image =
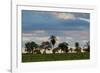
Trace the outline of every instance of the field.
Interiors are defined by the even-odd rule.
[[[90,54],[88,53],[68,53],[66,54],[22,54],[22,61],[23,63],[28,62],[35,62],[48,61],[57,61],[70,60],[85,60],[90,58]]]

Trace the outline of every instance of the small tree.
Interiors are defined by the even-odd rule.
[[[87,52],[90,52],[90,42],[88,42],[90,41],[86,42],[86,49],[83,49]]]
[[[50,43],[51,42],[45,41],[47,42],[42,42],[40,46],[40,47],[45,49],[44,53],[46,54],[46,49],[48,49],[52,47]]]
[[[31,49],[32,53],[34,53],[34,49],[38,48],[38,44],[36,44],[36,43],[32,41],[30,44],[31,45]]]
[[[30,53],[31,53],[31,47],[30,42],[27,42],[25,45],[26,51]]]
[[[73,48],[71,48],[68,50],[72,53],[73,52]]]
[[[90,42],[88,40],[87,45],[87,51],[90,52]]]
[[[33,41],[31,42],[27,42],[25,45],[26,50],[30,53],[33,53],[33,50],[39,46],[34,42]]]
[[[62,43],[61,43],[57,46],[60,48],[62,48],[60,49],[66,53],[68,52],[68,43],[64,42]]]

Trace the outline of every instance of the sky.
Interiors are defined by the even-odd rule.
[[[26,10],[22,10],[22,48],[26,47],[25,46],[25,43],[28,42],[33,41],[40,45],[43,41],[47,41],[51,40],[49,39],[51,35],[53,35],[57,37],[57,42],[55,46],[56,47],[59,43],[63,42],[67,42],[72,47],[74,47],[75,42],[79,42],[81,47],[83,47],[84,46],[86,42],[90,40],[90,14],[88,13],[71,12],[57,12],[51,11],[53,12],[42,11]]]

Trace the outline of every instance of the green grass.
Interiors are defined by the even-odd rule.
[[[22,54],[22,62],[35,62],[48,61],[57,61],[70,60],[82,60],[89,59],[90,58],[90,54],[88,53],[69,53],[65,54]]]

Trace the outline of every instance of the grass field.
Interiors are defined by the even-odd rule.
[[[22,62],[35,62],[48,61],[55,61],[68,60],[80,60],[89,59],[90,58],[90,54],[88,53],[70,53],[66,54],[22,54]]]

